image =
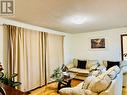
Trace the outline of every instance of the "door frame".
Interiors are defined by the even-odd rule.
[[[121,56],[123,62],[123,37],[126,36],[127,36],[127,34],[122,34],[121,37]]]

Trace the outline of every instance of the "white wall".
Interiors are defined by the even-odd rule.
[[[73,47],[71,47],[72,41],[72,34],[69,34],[65,36],[64,39],[64,63],[67,64],[71,62],[72,58],[71,48]]]
[[[71,38],[71,52],[73,56],[71,57],[73,58],[88,59],[106,60],[121,60],[121,43],[120,36],[121,34],[125,34],[126,33],[127,35],[127,26],[126,28],[122,28],[109,30],[101,31],[92,32],[84,33],[77,34],[73,34]],[[91,49],[90,39],[92,38],[105,38],[106,44],[106,48],[102,50],[95,50]]]

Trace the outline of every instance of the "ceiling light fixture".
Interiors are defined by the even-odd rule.
[[[87,19],[83,16],[73,16],[69,18],[70,22],[76,24],[83,24],[86,20]]]

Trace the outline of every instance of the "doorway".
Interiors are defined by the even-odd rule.
[[[127,34],[123,34],[122,36],[121,34],[121,52],[122,60],[127,60]]]

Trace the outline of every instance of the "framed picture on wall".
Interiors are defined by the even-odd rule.
[[[98,49],[105,48],[105,38],[99,38],[95,39],[91,39],[91,49]]]

